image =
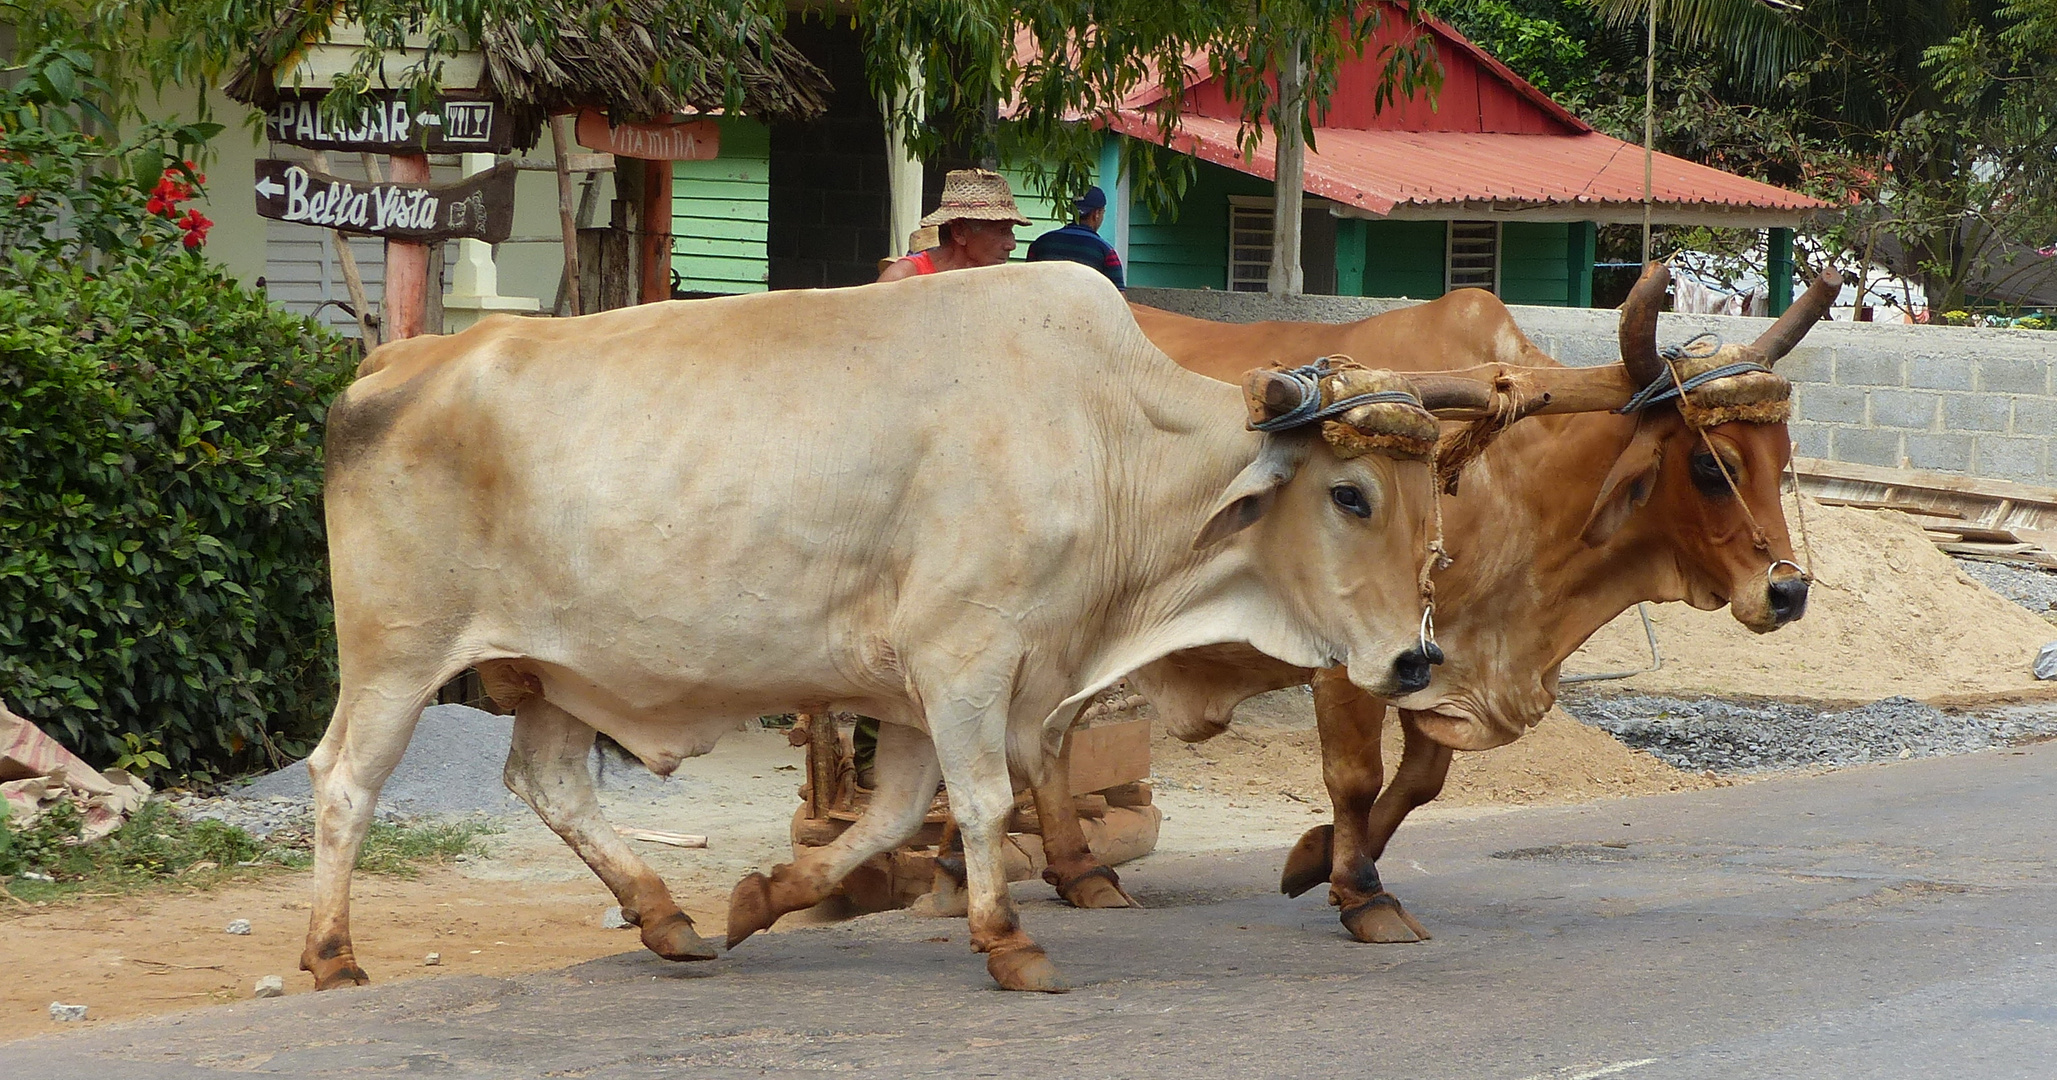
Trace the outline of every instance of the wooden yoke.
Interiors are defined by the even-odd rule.
[[[1609,411],[1624,407],[1637,389],[1620,364],[1581,368],[1526,367],[1503,364],[1487,364],[1431,374],[1410,373],[1406,376],[1430,411],[1443,420],[1468,420],[1492,418],[1511,406],[1517,409],[1517,416]]]

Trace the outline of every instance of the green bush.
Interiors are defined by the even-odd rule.
[[[321,422],[326,403],[349,382],[353,365],[345,343],[306,320],[280,311],[197,257],[127,261],[90,274],[74,262],[19,252],[0,267],[0,693],[90,761],[105,764],[135,745],[160,745],[175,772],[198,776],[264,762],[266,750],[298,756],[323,722],[333,696],[334,668],[321,507]]]

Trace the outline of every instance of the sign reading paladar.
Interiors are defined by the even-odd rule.
[[[274,141],[311,149],[388,153],[503,153],[512,149],[512,123],[505,109],[492,100],[439,97],[429,108],[412,109],[404,96],[394,92],[375,92],[366,105],[350,123],[335,126],[321,114],[320,95],[282,96],[267,118],[267,134]]]
[[[438,186],[388,182],[378,183],[337,177],[293,162],[267,159],[257,161],[255,190],[258,214],[271,219],[393,239],[420,241],[475,239],[495,244],[505,240],[511,232],[515,171],[507,163],[454,184]]]

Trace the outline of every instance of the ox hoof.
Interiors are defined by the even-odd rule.
[[[1060,897],[1073,907],[1084,909],[1112,909],[1142,906],[1121,888],[1118,877],[1111,868],[1097,865],[1066,880],[1053,868],[1043,871],[1045,881],[1055,886]]]
[[[302,967],[313,975],[316,992],[348,987],[367,985],[370,981],[368,975],[348,955],[338,958],[310,963],[303,962]]]
[[[938,887],[916,899],[909,909],[915,916],[935,918],[965,918],[968,914],[968,893],[961,887],[956,887],[953,882],[952,887]]]
[[[1287,896],[1297,897],[1321,884],[1327,883],[1331,877],[1334,828],[1332,824],[1324,824],[1309,830],[1297,843],[1289,854],[1281,879],[1280,891]]]
[[[733,949],[752,934],[770,927],[779,916],[772,904],[770,894],[771,880],[762,874],[753,872],[738,882],[732,893],[727,918],[726,946]]]
[[[1389,893],[1381,893],[1362,903],[1344,910],[1340,920],[1357,941],[1365,943],[1412,943],[1429,940],[1431,936],[1421,924],[1405,911],[1396,897]]]
[[[716,959],[718,953],[714,946],[698,935],[690,918],[678,911],[657,920],[653,923],[641,926],[641,938],[646,947],[658,955],[668,960],[684,962]],[[732,921],[730,933],[734,932]]]
[[[989,972],[1003,990],[1051,993],[1063,993],[1068,992],[1054,965],[1039,946],[1030,945],[989,953],[987,963]]]

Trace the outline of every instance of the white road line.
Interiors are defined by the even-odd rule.
[[[1619,1062],[1582,1072],[1568,1074],[1562,1069],[1532,1075],[1522,1080],[1591,1080],[1614,1075],[1655,1063],[1658,1060],[1653,1058]]]

